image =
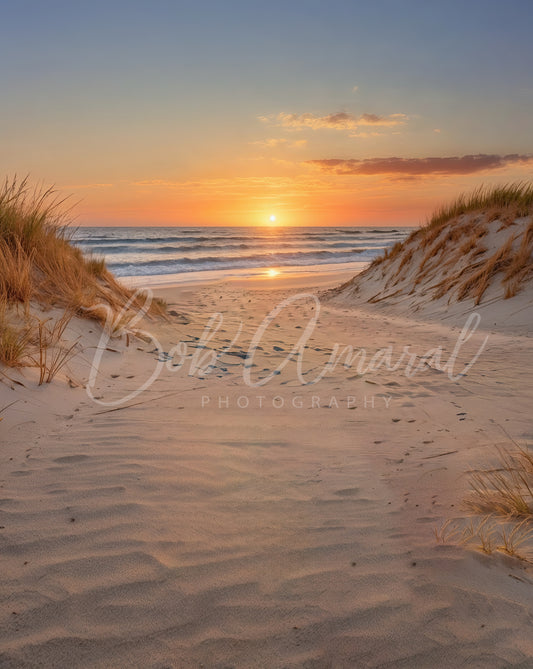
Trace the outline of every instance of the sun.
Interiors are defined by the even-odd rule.
[[[271,223],[275,223],[276,221],[276,217],[273,213],[272,215],[270,215],[269,219]]]

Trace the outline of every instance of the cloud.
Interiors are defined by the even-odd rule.
[[[261,140],[250,142],[251,146],[252,145],[258,146],[262,148],[275,148],[281,146],[285,146],[289,148],[301,148],[307,144],[307,140],[299,140],[291,141],[284,138],[271,138],[269,139]]]
[[[71,184],[63,186],[64,189],[74,190],[89,189],[95,189],[110,188],[115,184],[109,183],[90,183],[88,184]]]
[[[154,186],[159,187],[174,187],[181,184],[181,182],[172,181],[160,179],[147,179],[145,180],[132,181],[133,185],[140,186],[146,186],[150,187]]]
[[[367,138],[374,137],[383,136],[384,133],[373,131],[356,131],[358,132],[353,132],[348,136],[355,138]]]
[[[370,113],[364,113],[360,116],[356,116],[347,112],[338,112],[322,116],[318,116],[311,113],[295,114],[282,112],[274,116],[265,116],[259,117],[261,121],[282,127],[297,130],[308,128],[315,130],[321,129],[349,130],[356,131],[361,126],[386,127],[392,127],[404,125],[408,121],[408,116],[401,113],[397,113],[386,116],[382,116]]]
[[[304,139],[300,140],[296,140],[290,143],[289,146],[292,148],[301,148],[307,145],[307,140],[302,140]]]
[[[516,154],[500,155],[479,154],[456,157],[400,158],[396,157],[384,158],[373,158],[361,160],[355,159],[323,159],[306,161],[306,163],[323,171],[341,175],[374,175],[385,174],[419,176],[434,174],[441,175],[463,175],[505,167],[517,163],[529,163],[533,161],[533,155],[522,155]]]
[[[161,179],[148,179],[130,182],[132,186],[165,189],[185,195],[189,193],[195,198],[203,193],[206,197],[220,196],[232,196],[245,198],[254,195],[261,197],[266,197],[268,193],[282,193],[286,195],[301,193],[331,192],[346,187],[332,185],[329,180],[316,175],[302,174],[295,176],[275,176],[231,177],[224,178],[202,179],[191,181],[169,181]]]

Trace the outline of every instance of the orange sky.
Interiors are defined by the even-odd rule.
[[[1,69],[0,171],[6,177],[29,175],[33,182],[53,185],[76,203],[77,222],[82,225],[263,225],[273,213],[280,225],[417,225],[441,203],[479,185],[531,179],[533,172],[533,89],[531,81],[533,7],[529,0],[484,0],[435,2],[378,0],[372,3],[338,2],[332,7],[320,0],[254,2],[201,0],[196,3],[149,3],[138,0],[56,4],[31,1],[5,4],[0,25],[0,58],[10,66]]]
[[[481,181],[479,175],[458,177],[422,178],[396,181],[382,177],[331,176],[307,169],[306,173],[292,177],[285,176],[267,177],[232,177],[179,182],[151,181],[133,183],[98,185],[81,188],[66,185],[65,191],[73,193],[78,202],[75,208],[78,224],[141,225],[173,225],[177,221],[184,224],[207,225],[270,225],[270,215],[276,215],[276,225],[416,225],[423,222],[436,206],[455,197],[459,192],[476,187]],[[482,183],[489,184],[524,178],[523,172],[498,170],[483,176]]]

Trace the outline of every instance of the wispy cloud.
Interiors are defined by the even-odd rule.
[[[404,125],[408,120],[408,116],[402,113],[397,113],[386,116],[369,113],[364,113],[358,116],[345,112],[338,112],[322,116],[318,116],[311,113],[296,114],[283,112],[276,115],[259,117],[262,122],[294,130],[301,130],[307,128],[315,130],[326,129],[357,131],[361,126],[384,127],[394,127]]]
[[[133,181],[132,184],[136,186],[151,187],[175,187],[183,185],[183,182],[174,181],[161,179],[147,179],[143,180]]]
[[[284,138],[268,138],[270,139],[261,140],[250,142],[251,146],[252,145],[258,146],[262,148],[276,148],[282,146],[289,148],[302,148],[307,144],[307,140],[296,140],[292,141]]]
[[[87,184],[69,184],[62,187],[65,189],[73,190],[90,189],[95,189],[110,188],[115,184],[109,183],[89,183]]]
[[[323,171],[341,175],[374,175],[385,174],[419,176],[435,174],[439,175],[465,175],[504,167],[518,163],[528,163],[533,162],[533,155],[507,154],[509,155],[478,154],[458,157],[399,158],[395,157],[386,158],[354,159],[323,159],[306,161],[306,163]]]
[[[295,176],[269,176],[235,177],[192,180],[194,181],[174,181],[159,179],[148,179],[130,182],[138,188],[169,190],[183,194],[190,193],[194,198],[202,193],[207,197],[213,197],[213,195],[222,195],[242,197],[248,197],[255,194],[261,197],[266,197],[268,193],[282,193],[288,196],[302,193],[313,194],[320,192],[330,192],[337,189],[336,185],[331,184],[329,179],[309,174],[303,174]],[[345,188],[339,185],[339,189]]]

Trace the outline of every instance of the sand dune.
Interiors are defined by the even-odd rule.
[[[372,305],[373,310],[406,315],[413,318],[443,320],[450,323],[457,322],[475,309],[482,317],[486,328],[496,327],[511,332],[531,333],[533,306],[533,220],[531,215],[517,218],[476,211],[466,213],[439,224],[418,229],[405,242],[397,244],[390,252],[376,260],[363,272],[332,292],[333,298],[340,303]]]

